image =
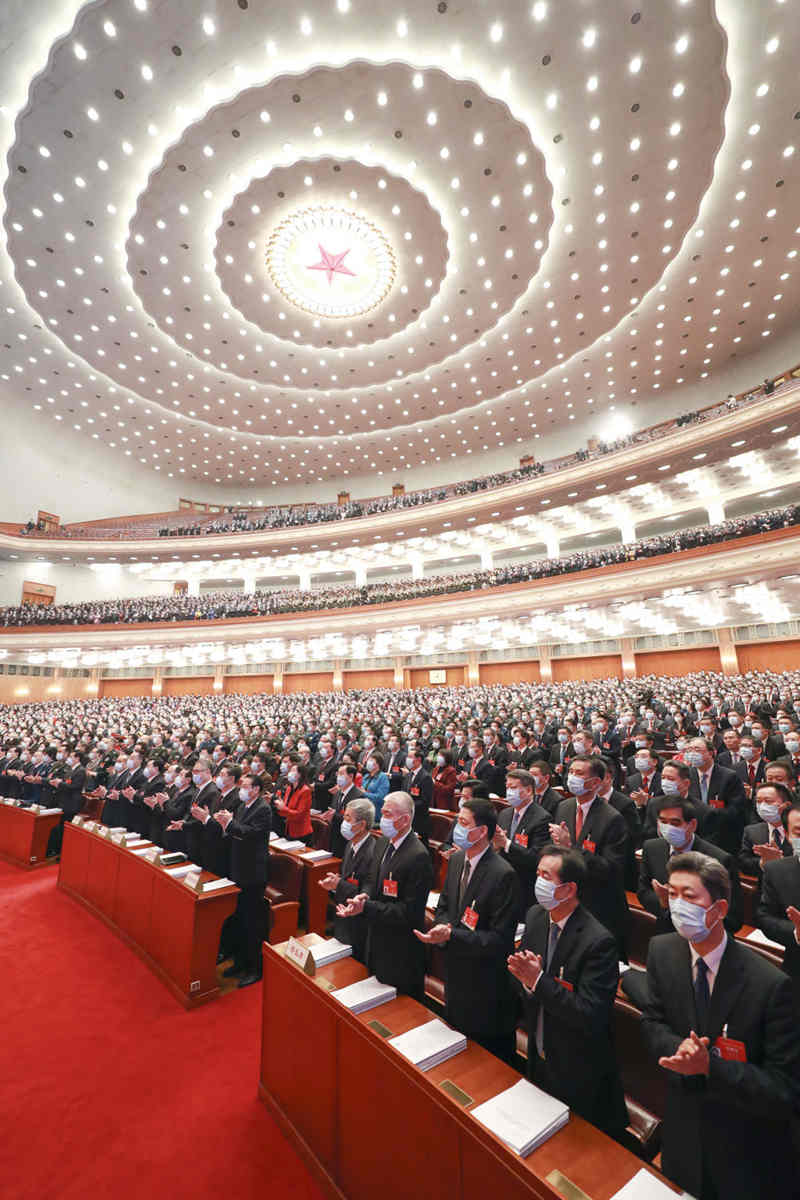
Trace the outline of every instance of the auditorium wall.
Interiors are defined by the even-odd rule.
[[[268,695],[273,694],[274,686],[274,678],[272,674],[263,675],[233,675],[224,677],[224,693],[241,693],[251,695],[263,694]]]
[[[317,691],[333,691],[333,674],[329,672],[309,672],[307,673],[286,673],[283,677],[283,692],[288,693]]]
[[[118,564],[104,564],[102,569],[94,570],[87,566],[45,562],[13,562],[1,561],[0,566],[0,605],[18,605],[21,600],[23,582],[26,581],[55,586],[55,604],[89,601],[113,600],[143,596],[172,594],[172,584],[147,582]],[[42,553],[47,553],[46,542]]]
[[[152,678],[120,678],[100,679],[98,695],[102,698],[115,698],[152,696]]]
[[[603,655],[592,657],[561,658],[552,660],[553,682],[575,681],[601,679],[614,676],[621,677],[621,655]]]
[[[480,664],[479,671],[480,683],[484,685],[497,684],[512,684],[522,682],[539,682],[541,678],[540,665],[538,661],[527,661],[525,662],[504,662]]]
[[[783,642],[771,643],[737,645],[737,655],[740,672],[745,673],[752,670],[769,670],[778,672],[786,670],[800,670],[800,640],[788,640]]]
[[[374,670],[350,671],[343,672],[343,684],[344,690],[354,690],[374,688],[390,688],[394,686],[394,673],[392,669],[376,669]]]
[[[655,674],[659,675],[678,676],[701,671],[719,671],[721,667],[719,651],[716,646],[702,648],[691,648],[663,651],[636,653],[637,675]],[[737,646],[737,654],[742,653]]]
[[[88,687],[90,680],[86,677],[63,678],[55,681],[52,676],[14,676],[2,675],[0,679],[0,704],[20,704],[44,701],[93,698],[94,694]]]

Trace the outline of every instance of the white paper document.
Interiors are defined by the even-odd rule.
[[[127,848],[131,850],[144,846],[151,846],[152,844],[147,839],[141,838],[135,838],[135,840],[127,840],[126,843]]]
[[[307,850],[304,842],[296,840],[292,840],[284,838],[279,838],[270,843],[271,848],[287,851]]]
[[[148,853],[151,847],[147,846],[140,849],[133,849],[131,852],[136,856],[141,857]]]
[[[767,938],[765,934],[760,929],[754,929],[751,933],[746,936],[744,940],[753,943],[774,949],[782,953],[785,949],[783,945]]]
[[[428,896],[427,903],[428,908],[435,910],[438,905],[440,898],[440,892],[430,891]]]
[[[225,877],[223,877],[218,879],[206,882],[202,886],[203,893],[213,892],[228,887],[235,886],[235,882]]]
[[[59,808],[39,808],[39,815],[51,815],[60,814],[63,810]]]
[[[301,854],[301,858],[306,861],[314,862],[323,860],[334,856],[330,851],[322,849],[314,849]]]
[[[382,983],[373,975],[369,978],[359,981],[344,988],[333,991],[329,994],[355,1014],[364,1012],[396,998],[396,988]]]
[[[194,871],[199,872],[203,869],[192,863],[182,864],[173,868],[165,868],[166,873],[170,874],[173,878],[180,878]],[[134,853],[142,853],[138,851]]]
[[[472,1110],[472,1115],[520,1156],[525,1157],[564,1126],[569,1118],[569,1107],[525,1080],[520,1081]]]
[[[676,1200],[676,1193],[662,1181],[645,1169],[640,1169],[620,1190],[615,1193],[611,1200]]]
[[[326,965],[352,955],[352,946],[335,938],[330,938],[322,942],[312,946],[310,950],[314,962],[317,967]]]
[[[464,1035],[452,1029],[439,1019],[434,1019],[403,1034],[389,1039],[389,1044],[401,1054],[423,1071],[427,1071],[466,1049],[467,1041]]]

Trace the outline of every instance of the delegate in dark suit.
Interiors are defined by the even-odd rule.
[[[366,798],[366,793],[351,783],[345,788],[334,794],[331,800],[331,808],[333,812],[330,825],[331,835],[330,851],[337,857],[343,857],[347,843],[340,832],[344,811],[349,802],[358,798]]]
[[[234,816],[225,829],[223,837],[229,852],[229,876],[241,889],[237,900],[236,919],[239,947],[236,957],[250,973],[261,975],[261,944],[265,936],[267,913],[264,893],[268,878],[268,847],[271,828],[271,807],[259,794],[250,804],[240,803]]]
[[[373,886],[373,877],[388,844],[383,838],[372,837],[369,833],[359,844],[355,851],[352,842],[347,843],[340,871],[340,880],[333,893],[334,904],[343,904],[353,897],[361,893],[369,894]],[[365,962],[368,929],[367,918],[363,914],[349,918],[335,917],[333,929],[335,937],[353,947],[353,956],[360,962]]]
[[[466,856],[464,850],[457,850],[449,857],[447,874],[434,917],[434,924],[450,924],[452,932],[442,947],[446,960],[445,1010],[447,1019],[455,1028],[501,1054],[501,1043],[507,1040],[509,1056],[514,1044],[515,1008],[506,965],[508,955],[512,952],[520,904],[520,886],[515,870],[489,845],[472,870],[467,887],[459,900],[460,886]],[[468,925],[472,913],[478,913],[474,930]]]
[[[669,859],[675,852],[665,838],[659,836],[648,840],[643,844],[639,872],[637,895],[643,907],[657,918],[656,933],[674,932],[668,908],[664,909],[660,904],[653,887],[653,879],[666,886],[668,880],[667,865]],[[707,855],[722,863],[728,872],[731,882],[731,894],[728,912],[723,923],[733,935],[742,927],[742,897],[737,863],[734,857],[713,844],[696,837],[689,848],[694,852]]]
[[[205,867],[206,851],[205,823],[191,815],[191,811],[189,815],[185,820],[183,830],[186,840],[186,850],[192,862]],[[215,783],[210,780],[197,789],[193,804],[207,809],[211,815],[219,809],[220,792]]]
[[[401,789],[411,795],[414,802],[414,815],[412,828],[427,845],[430,831],[430,811],[433,795],[433,783],[431,775],[421,767],[414,772],[407,772],[403,779]]]
[[[626,957],[628,910],[624,887],[625,868],[628,855],[629,836],[623,816],[599,798],[595,798],[588,811],[578,839],[575,834],[577,802],[573,796],[561,802],[556,813],[555,823],[565,822],[573,845],[582,852],[587,868],[587,879],[582,898],[583,904],[617,939],[621,959]]]
[[[765,845],[773,840],[771,827],[764,821],[759,821],[745,826],[742,837],[742,842],[739,854],[739,865],[742,873],[754,877],[760,881],[761,873],[761,860],[753,849],[755,845]],[[780,848],[783,856],[789,858],[793,857],[793,850],[791,842],[783,829],[779,828],[778,832],[781,837]]]
[[[515,871],[520,882],[519,899],[519,919],[523,919],[524,914],[533,902],[536,873],[541,850],[550,840],[549,827],[551,815],[534,800],[525,807],[516,822],[517,810],[510,806],[499,813],[497,819],[497,828],[502,831],[508,840],[506,848],[499,851],[501,855]]]
[[[784,969],[793,981],[796,1013],[800,1017],[800,948],[795,937],[795,927],[786,914],[789,907],[800,908],[800,859],[794,856],[765,863],[763,867],[761,893],[756,912],[756,924],[768,938],[784,946]]]
[[[619,975],[617,942],[611,933],[580,903],[566,921],[549,965],[531,994],[518,984],[528,1036],[528,1073],[531,1080],[563,1101],[578,1114],[613,1135],[619,1135],[627,1124],[627,1113],[611,1035],[612,1013]],[[526,926],[519,949],[531,951],[546,960],[551,915],[537,904],[527,913]],[[540,1062],[536,1042],[540,1010],[542,1014],[541,1036],[545,1062]]]
[[[388,842],[373,878],[371,896],[366,902],[363,909],[369,929],[367,944],[367,968],[382,981],[396,987],[398,991],[422,999],[424,988],[425,953],[423,945],[414,936],[414,929],[424,929],[425,908],[433,880],[433,873],[429,853],[414,832],[409,832],[396,850]]]
[[[701,813],[699,832],[703,838],[714,843],[734,856],[738,854],[747,813],[747,803],[742,780],[735,771],[722,767],[715,763],[711,771],[707,792],[707,800],[705,804],[699,775],[694,771],[689,797],[700,803]]]
[[[732,1061],[710,1054],[708,1075],[679,1075],[670,1071],[663,1133],[662,1168],[667,1176],[695,1196],[715,1195],[726,1200],[753,1200],[757,1197],[791,1197],[795,1180],[791,1149],[790,1118],[800,1096],[800,1044],[793,1016],[790,981],[770,962],[728,937],[710,997],[705,1030],[698,1028],[689,943],[676,933],[655,937],[650,944],[647,967],[648,999],[641,1024],[649,1051],[656,1058],[673,1056],[692,1030],[710,1038],[712,1047],[724,1031],[727,1038],[743,1043],[746,1061]]]

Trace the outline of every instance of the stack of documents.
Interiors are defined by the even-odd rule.
[[[54,815],[63,811],[59,807],[50,808],[45,808],[39,807],[39,815]]]
[[[334,937],[310,947],[312,957],[316,966],[321,967],[352,955],[352,948],[349,944],[343,943]]]
[[[202,868],[192,863],[188,863],[175,867],[169,867],[164,869],[172,878],[181,878],[192,872],[202,873]],[[133,852],[139,854],[144,852],[138,851]]]
[[[282,838],[278,838],[270,841],[270,846],[276,849],[286,851],[302,851],[306,850],[306,845],[301,841]]]
[[[743,940],[769,948],[774,949],[779,952],[783,952],[785,947],[781,944],[767,938],[760,929],[753,929]]]
[[[356,1014],[364,1012],[396,998],[396,988],[382,983],[374,976],[370,977],[348,986],[329,993],[351,1011]]]
[[[307,861],[314,862],[333,857],[330,851],[322,849],[314,849],[301,854],[302,859]]]
[[[390,1039],[389,1044],[421,1070],[427,1071],[466,1049],[467,1041],[464,1035],[452,1029],[439,1019],[434,1019],[403,1034]]]
[[[677,1200],[675,1191],[643,1167],[613,1196],[611,1200]],[[684,1197],[689,1194],[684,1192]]]
[[[564,1126],[569,1118],[569,1107],[525,1080],[519,1082],[472,1110],[472,1115],[521,1157],[525,1157]]]
[[[229,879],[226,877],[222,877],[215,880],[205,882],[202,886],[202,890],[204,893],[211,892],[228,887],[236,886],[233,880]]]

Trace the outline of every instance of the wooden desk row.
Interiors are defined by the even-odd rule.
[[[32,869],[47,865],[46,851],[50,835],[61,819],[61,810],[44,814],[26,807],[19,807],[0,802],[0,858],[24,869]]]
[[[65,823],[57,886],[95,914],[120,936],[151,968],[185,1007],[191,1008],[214,998],[220,993],[216,964],[222,924],[235,910],[239,889],[232,885],[207,894],[194,892],[159,865],[151,864],[124,847],[86,829]],[[201,881],[213,880],[215,876],[203,871]]]
[[[471,1041],[466,1051],[423,1074],[389,1046],[386,1039],[431,1020],[431,1012],[405,995],[356,1017],[328,994],[366,976],[365,968],[350,957],[320,969],[312,979],[283,957],[283,946],[265,946],[260,1097],[300,1151],[329,1195],[350,1200],[418,1200],[419,1195],[446,1195],[449,1200],[482,1200],[493,1194],[507,1200],[551,1200],[569,1194],[554,1187],[559,1172],[594,1200],[608,1200],[643,1167],[642,1161],[574,1114],[563,1129],[523,1160],[469,1115],[470,1109],[518,1081],[519,1074]],[[464,1094],[465,1105],[441,1086],[448,1081]],[[300,940],[309,945],[320,939],[309,934]]]

